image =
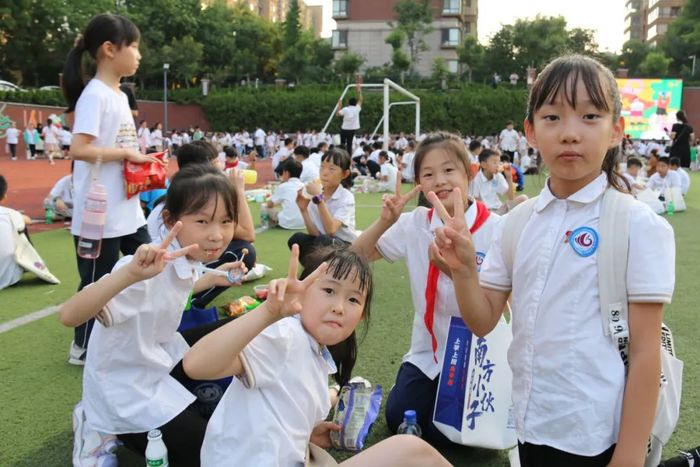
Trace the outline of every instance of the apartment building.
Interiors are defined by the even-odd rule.
[[[227,0],[227,4],[231,6],[238,4],[244,4],[253,12],[260,16],[274,23],[281,23],[285,21],[289,8],[290,0]],[[304,0],[298,0],[300,12],[300,23],[303,29],[310,29],[314,31],[316,37],[319,38],[323,28],[323,6],[307,6]],[[204,5],[212,1],[210,0],[203,0]]]
[[[333,14],[337,26],[332,35],[332,44],[337,58],[347,52],[356,53],[365,58],[364,68],[380,66],[391,62],[392,48],[383,41],[393,29],[388,23],[395,21],[393,8],[398,0],[332,0]],[[430,0],[433,12],[432,31],[424,38],[429,50],[420,53],[416,71],[423,76],[431,73],[435,58],[442,57],[450,71],[456,73],[461,71],[456,50],[468,34],[477,37],[478,0]]]
[[[636,39],[654,46],[658,45],[665,35],[669,24],[673,22],[680,13],[684,0],[626,0],[625,22],[624,26],[625,40]]]

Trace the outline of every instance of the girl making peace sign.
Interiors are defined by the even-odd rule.
[[[75,442],[73,456],[74,466],[97,465],[98,457],[114,456],[115,436],[136,452],[144,453],[149,429],[160,428],[169,451],[171,465],[198,466],[200,449],[207,421],[191,405],[196,398],[175,378],[183,374],[180,361],[191,344],[217,324],[188,331],[184,336],[176,332],[190,294],[216,286],[231,285],[225,277],[208,273],[201,277],[197,272],[202,263],[217,258],[231,240],[236,222],[236,193],[225,176],[212,166],[197,164],[182,168],[172,180],[163,211],[164,225],[160,243],[140,245],[133,256],[125,256],[117,263],[112,272],[70,298],[60,309],[60,320],[64,325],[74,327],[92,318],[97,319],[83,376],[83,398],[74,411]],[[223,264],[219,269],[225,271],[243,268],[240,262]]]

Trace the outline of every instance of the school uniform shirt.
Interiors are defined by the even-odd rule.
[[[408,152],[403,155],[402,163],[406,165],[406,166],[402,171],[402,179],[413,182],[415,176],[414,171],[414,166],[413,161],[415,154],[414,152]]]
[[[58,140],[57,135],[59,130],[57,128],[54,124],[50,124],[52,125],[43,127],[42,132],[44,139],[45,144],[51,144],[55,145],[58,144]]]
[[[85,134],[95,137],[93,145],[98,147],[139,149],[134,122],[128,103],[128,98],[123,92],[112,89],[98,79],[91,79],[78,100],[75,113],[74,134]],[[124,177],[124,160],[102,162],[98,178],[99,183],[105,186],[107,193],[107,202],[106,223],[104,227],[103,238],[114,238],[132,234],[145,223],[144,215],[139,203],[139,196],[133,196],[130,200],[126,197]],[[80,235],[83,210],[92,179],[92,170],[95,164],[76,160],[74,164],[73,182],[74,186],[74,209],[71,229],[71,233],[76,236]]]
[[[305,224],[302,215],[296,202],[297,194],[299,190],[303,189],[304,185],[299,179],[294,177],[285,182],[281,183],[275,190],[270,199],[273,203],[281,205],[281,209],[278,215],[278,222],[280,226],[285,229],[296,230],[305,229]]]
[[[681,188],[681,179],[679,174],[675,171],[669,170],[664,178],[657,172],[652,175],[649,179],[647,183],[647,188],[663,192],[668,188],[676,187]]]
[[[287,147],[283,146],[272,156],[272,162],[271,162],[273,171],[275,169],[276,169],[280,162],[290,156],[291,153]]]
[[[15,145],[18,144],[19,135],[20,131],[16,128],[7,128],[6,131],[6,140],[7,144]]]
[[[398,174],[398,169],[394,166],[387,162],[381,165],[380,172],[381,177],[387,176],[387,181],[379,181],[379,189],[382,191],[393,191],[395,190],[397,174]]]
[[[83,376],[83,402],[87,423],[98,432],[117,434],[145,432],[168,422],[188,407],[197,398],[169,374],[190,347],[177,331],[185,307],[198,275],[193,268],[197,263],[181,256],[167,264],[164,270],[153,278],[135,283],[111,299],[98,315],[92,333]],[[124,256],[115,266],[114,271],[126,266],[133,256]],[[180,248],[175,240],[170,249]]]
[[[510,151],[512,152],[517,150],[520,138],[516,130],[512,129],[511,130],[503,129],[499,136],[500,148],[505,151]]]
[[[73,205],[73,190],[72,175],[69,174],[59,179],[51,190],[49,194],[50,198],[54,200],[58,198],[62,199],[66,205],[71,206]]]
[[[407,266],[414,311],[410,349],[403,357],[403,362],[408,362],[416,366],[430,379],[434,379],[441,371],[444,348],[451,316],[461,316],[455,297],[453,281],[441,272],[438,279],[433,329],[437,341],[436,362],[432,351],[432,339],[424,322],[426,307],[425,294],[430,263],[428,253],[429,246],[433,243],[433,232],[443,224],[436,212],[428,221],[428,208],[419,207],[408,213],[403,213],[395,224],[380,237],[376,248],[387,261],[392,262],[404,260]],[[478,269],[487,255],[497,227],[502,219],[492,212],[486,221],[472,236],[475,246]],[[472,203],[465,213],[465,222],[470,228],[474,223],[477,213],[476,203]]]
[[[479,170],[475,178],[469,186],[470,194],[473,197],[479,199],[491,210],[498,210],[503,204],[498,195],[502,195],[508,192],[508,183],[503,175],[500,173],[495,174],[490,181],[487,179],[482,170]]]
[[[356,130],[360,128],[360,120],[359,115],[361,111],[361,105],[356,105],[352,106],[346,106],[339,111],[343,118],[341,129],[346,130]]]
[[[318,168],[320,169],[321,164],[323,155],[323,153],[318,152],[315,152],[311,153],[308,159],[309,160]]]
[[[567,199],[556,199],[546,185],[536,202],[532,216],[524,227],[514,256],[513,271],[508,270],[504,262],[499,231],[481,270],[480,283],[485,288],[512,293],[512,319],[513,341],[507,353],[513,375],[513,399],[516,431],[519,441],[548,446],[578,455],[594,456],[609,448],[618,438],[625,380],[624,366],[616,347],[604,333],[599,301],[596,245],[602,196],[608,185],[606,174],[601,175]],[[627,277],[628,302],[633,303],[670,303],[675,281],[675,244],[673,231],[669,224],[644,204],[635,200],[630,215],[630,232]]]
[[[355,199],[353,193],[341,186],[338,187],[329,200],[325,198],[325,203],[333,218],[341,222],[341,225],[336,232],[334,236],[348,242],[352,242],[357,238],[357,234],[355,230]],[[316,204],[310,203],[308,207],[308,212],[313,223],[321,234],[327,234],[323,224]]]
[[[152,239],[158,238],[160,236],[160,232],[164,225],[162,214],[165,204],[166,203],[162,202],[152,207],[152,208],[146,220],[147,228],[149,234]]]
[[[690,178],[688,174],[684,169],[680,168],[679,169],[672,171],[679,175],[680,181],[681,191],[683,195],[686,195],[689,189],[690,182]]]
[[[17,211],[6,207],[0,206],[0,290],[16,283],[20,280],[24,270],[19,266],[15,260],[16,240],[18,232],[24,230],[25,226],[24,220],[21,214]]]
[[[320,171],[318,167],[309,157],[301,162],[302,168],[302,172],[300,178],[301,182],[305,184],[320,179]]]
[[[327,417],[331,407],[328,389],[328,375],[334,373],[336,369],[328,350],[317,343],[304,329],[299,317],[287,317],[269,326],[258,335],[241,351],[240,358],[245,372],[232,382],[216,408],[208,424],[201,451],[201,465],[206,466],[293,466],[304,465],[305,453],[313,427]]]

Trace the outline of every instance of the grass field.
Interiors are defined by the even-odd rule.
[[[80,399],[82,369],[67,364],[67,351],[73,330],[60,326],[56,316],[52,315],[0,334],[0,397],[4,413],[0,421],[0,466],[70,466],[72,439],[70,416],[73,405]],[[698,232],[700,228],[700,175],[695,173],[688,201],[688,212],[677,214],[669,219],[676,232],[677,251],[676,287],[673,304],[667,308],[665,320],[674,332],[677,352],[685,364],[684,387],[681,417],[677,430],[665,452],[665,457],[672,457],[679,450],[700,444],[700,367],[700,348],[697,344],[696,304],[700,297]],[[370,329],[361,344],[355,373],[381,384],[387,390],[391,387],[403,355],[408,348],[413,311],[407,281],[405,265],[378,262],[374,266],[376,289]],[[78,280],[69,231],[58,230],[32,236],[35,244],[54,274],[63,281],[59,286],[48,285],[28,276],[19,284],[0,292],[0,324],[62,302],[76,290]],[[259,235],[256,244],[258,261],[274,268],[271,276],[285,273],[288,256],[286,242],[290,232],[271,229]],[[456,466],[507,466],[505,453],[456,447],[443,452]],[[365,228],[378,216],[380,201],[379,194],[359,194],[357,198],[357,228]],[[228,291],[214,303],[221,304],[241,295],[252,294],[253,283]],[[389,435],[384,420],[380,417],[370,436],[371,444]],[[121,466],[143,465],[143,461],[127,452],[120,452]],[[526,193],[538,193],[541,179],[529,177]],[[252,205],[253,215],[258,218],[257,205]],[[336,453],[339,459],[344,457],[344,453]]]

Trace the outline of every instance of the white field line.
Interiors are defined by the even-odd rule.
[[[55,305],[43,309],[29,314],[4,323],[0,324],[0,334],[17,328],[24,325],[43,318],[49,316],[58,312],[60,308],[60,305]]]

